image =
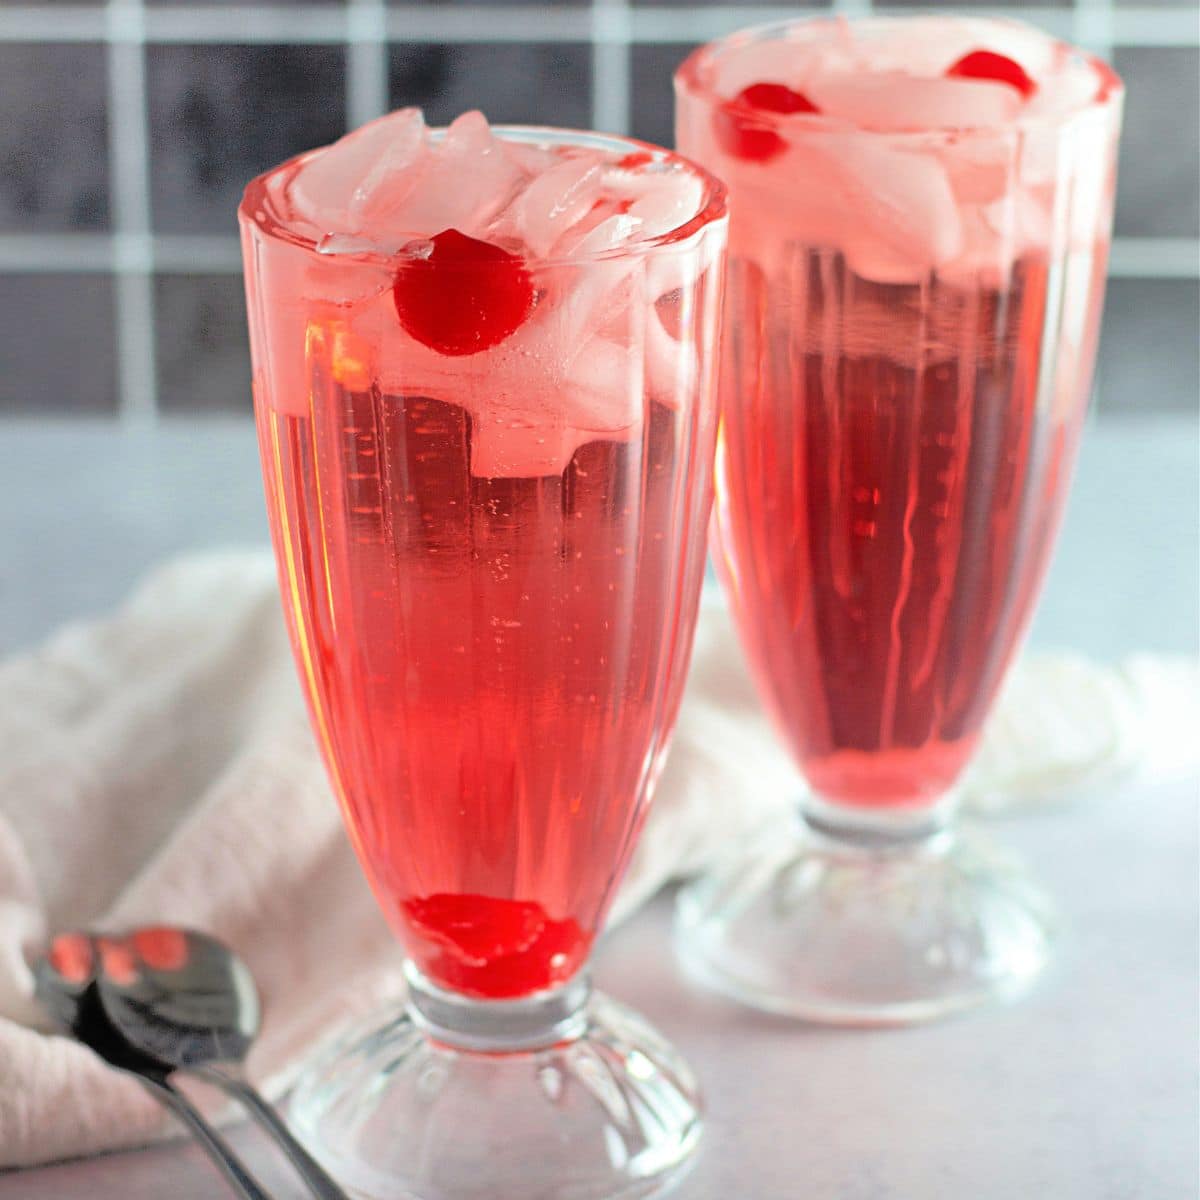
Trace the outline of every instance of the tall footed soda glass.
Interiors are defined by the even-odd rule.
[[[759,692],[809,786],[794,828],[769,830],[680,895],[678,947],[688,968],[713,986],[757,1007],[823,1021],[884,1024],[929,1019],[1021,988],[1047,960],[1053,924],[1045,902],[1024,877],[954,828],[954,793],[1013,654],[1027,628],[1058,525],[1090,389],[1110,233],[1122,85],[1105,64],[1018,24],[971,18],[800,21],[746,32],[698,50],[676,73],[678,146],[727,182],[731,224],[716,482],[715,556]]]
[[[242,208],[257,417],[272,531],[290,634],[316,734],[361,865],[407,954],[408,1005],[356,1026],[305,1071],[292,1096],[291,1121],[316,1154],[361,1197],[600,1197],[649,1195],[690,1152],[701,1129],[697,1084],[677,1053],[635,1014],[590,989],[586,962],[637,835],[677,712],[702,580],[716,418],[714,362],[726,228],[723,188],[701,170],[664,151],[623,140],[547,129],[489,129],[477,113],[435,132],[405,111],[332,147],[287,163],[250,184]]]

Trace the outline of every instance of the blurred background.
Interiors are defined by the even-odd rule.
[[[378,0],[296,4],[275,0],[229,4],[128,0],[93,4],[0,2],[0,414],[122,417],[149,421],[161,414],[248,413],[250,379],[234,209],[246,180],[294,152],[322,143],[394,106],[420,104],[433,124],[480,106],[490,119],[593,127],[671,144],[671,72],[691,46],[737,27],[822,8],[627,2],[393,4]],[[1197,403],[1200,242],[1200,20],[1194,0],[1146,5],[1138,0],[1080,0],[1065,6],[1033,3],[987,11],[1022,17],[1109,58],[1129,85],[1114,252],[1098,379],[1101,411],[1195,409]],[[833,12],[870,12],[871,0],[834,0]],[[881,0],[877,10],[905,11]]]

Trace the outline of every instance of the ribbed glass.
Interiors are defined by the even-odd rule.
[[[298,1090],[297,1124],[329,1162],[369,1195],[444,1196],[443,1181],[476,1179],[482,1191],[456,1186],[453,1195],[633,1195],[687,1154],[700,1130],[693,1083],[656,1041],[598,1050],[608,1084],[573,1085],[569,1107],[539,1081],[541,1051],[565,1040],[582,1072],[614,1006],[588,996],[583,967],[633,848],[678,711],[702,582],[716,424],[715,359],[726,227],[722,187],[691,164],[643,144],[551,130],[496,129],[501,138],[656,161],[664,183],[689,175],[697,204],[672,233],[573,258],[525,261],[533,304],[518,328],[484,353],[425,344],[397,319],[414,266],[370,251],[331,253],[289,225],[283,203],[296,160],[253,182],[241,206],[258,426],[267,498],[287,622],[314,729],[360,862],[413,967],[410,1011],[376,1022],[364,1057],[365,1026],[314,1067]],[[473,262],[445,271],[446,289],[503,296],[514,280],[510,260]],[[623,1127],[613,1110],[625,1088],[662,1118]],[[449,1092],[487,1119],[447,1125]],[[624,1014],[612,1019],[641,1036],[642,1026]],[[618,1078],[629,1060],[642,1076]]]
[[[916,1020],[976,1002],[1034,974],[1047,956],[1046,910],[1010,870],[994,872],[943,835],[959,780],[1031,617],[1058,528],[1089,399],[1110,240],[1122,87],[1107,65],[1010,22],[949,18],[798,21],[745,32],[698,50],[676,73],[678,146],[727,181],[731,219],[713,551],[760,694],[807,783],[807,836],[779,832],[768,862],[748,851],[682,897],[681,953],[708,982],[762,1007],[835,1021]],[[898,71],[896,60],[953,61],[940,38],[988,48],[1016,45],[1047,65],[1028,105],[1009,85]],[[875,79],[866,65],[825,86],[843,103],[864,106],[862,123],[823,110],[774,81],[818,73],[852,44],[868,65],[874,51],[889,64]],[[782,114],[737,101],[739,91],[754,80],[798,111]],[[938,839],[933,854],[914,830]]]

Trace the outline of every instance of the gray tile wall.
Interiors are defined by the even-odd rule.
[[[0,406],[5,412],[54,415],[114,415],[118,408],[117,376],[114,338],[115,312],[113,280],[102,273],[79,274],[56,272],[0,273]]]
[[[107,137],[105,56],[101,45],[0,44],[0,198],[0,232],[53,232],[61,230],[101,230],[107,227],[110,213],[106,163]]]
[[[834,11],[869,12],[872,0],[810,0],[779,9],[665,0],[601,0],[512,5],[494,0],[395,3],[390,0],[252,0],[113,0],[106,4],[0,0],[0,413],[122,413],[129,416],[248,410],[248,360],[233,210],[246,179],[294,152],[326,141],[390,106],[421,104],[435,123],[477,105],[494,120],[598,127],[670,144],[672,70],[692,45],[749,22],[833,4]],[[1027,19],[1112,57],[1129,88],[1113,268],[1099,373],[1100,404],[1106,409],[1194,409],[1197,405],[1200,244],[1200,20],[1192,0],[1025,0]],[[903,0],[874,0],[879,8],[903,7]]]
[[[1196,48],[1117,48],[1113,64],[1128,84],[1119,173],[1120,197],[1115,226],[1117,236],[1195,236],[1200,220],[1197,182],[1200,178],[1200,147],[1196,135],[1197,106],[1200,101],[1200,51]]]
[[[586,42],[542,43],[532,41],[457,45],[394,45],[389,52],[389,102],[392,106],[417,105],[423,108],[430,124],[446,124],[466,109],[479,108],[494,122],[520,123],[534,120],[534,114],[543,114],[542,123],[587,129],[591,122],[592,66],[591,48]]]
[[[344,52],[334,46],[222,46],[186,45],[154,45],[146,48],[146,85],[150,138],[152,215],[154,230],[169,233],[229,233],[236,227],[235,212],[247,179],[302,149],[338,138],[346,126]]]

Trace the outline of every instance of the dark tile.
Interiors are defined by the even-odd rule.
[[[97,45],[0,44],[0,230],[38,232],[105,228],[108,220],[106,87],[105,48]]]
[[[492,123],[527,123],[586,128],[591,124],[591,51],[588,45],[571,43],[552,44],[507,43],[499,44],[419,45],[393,45],[390,54],[389,88],[392,106],[419,105],[432,125],[445,124],[465,110],[480,108]]]
[[[1137,48],[1117,51],[1113,63],[1127,86],[1125,118],[1120,157],[1116,233],[1141,236],[1196,236],[1200,229],[1200,115],[1196,99],[1200,88],[1200,50],[1189,48]]]
[[[165,275],[155,280],[156,344],[160,408],[168,412],[248,412],[251,407],[251,377],[243,286],[239,275]]]
[[[0,376],[0,414],[46,415],[112,413],[117,407],[116,364],[113,286],[108,275],[13,274],[0,276]]]
[[[1142,412],[1171,410],[1195,412],[1200,394],[1200,346],[1196,337],[1200,322],[1200,286],[1193,280],[1114,279],[1109,282],[1097,373],[1097,401],[1104,411]]]
[[[345,130],[343,49],[331,46],[222,46],[160,45],[147,49],[152,158],[152,198],[155,229],[166,232],[235,232],[237,203],[248,179],[297,152],[334,140]]]
[[[674,112],[673,73],[695,46],[689,44],[654,44],[634,47],[632,52],[631,131],[634,137],[668,147],[674,146],[673,120]]]

